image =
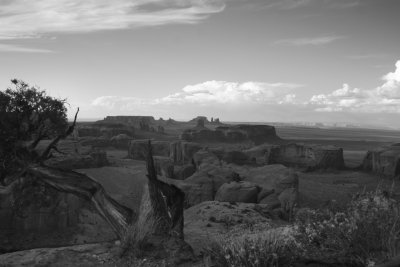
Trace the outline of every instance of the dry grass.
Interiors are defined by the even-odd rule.
[[[142,199],[139,211],[139,216],[137,221],[133,225],[129,226],[126,233],[124,237],[121,241],[122,248],[126,251],[133,251],[136,256],[140,257],[143,251],[146,250],[146,246],[150,237],[155,234],[155,229],[158,229],[159,222],[154,216],[152,210],[149,193],[147,186],[146,185],[143,191]]]

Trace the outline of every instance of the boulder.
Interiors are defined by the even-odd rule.
[[[260,204],[264,204],[268,206],[271,210],[277,208],[279,208],[281,205],[281,203],[279,199],[277,194],[273,193],[263,198],[259,203]]]
[[[309,170],[322,169],[343,169],[344,167],[343,149],[333,146],[312,145],[300,143],[292,143],[276,146],[271,146],[268,157],[268,164],[278,163],[286,166],[293,167],[305,168]]]
[[[395,145],[381,147],[375,150],[368,151],[366,155],[363,160],[361,168],[366,171],[374,172],[380,175],[393,178],[394,177],[398,177],[400,174],[400,144],[393,144]]]
[[[190,142],[180,141],[175,141],[177,142],[172,142],[170,145],[170,156],[174,163],[181,164],[183,164],[192,163],[193,155],[198,151],[202,149],[202,146],[199,144]]]
[[[254,183],[267,190],[271,190],[274,189],[274,181],[280,176],[286,174],[290,169],[280,164],[273,164],[271,165],[267,165],[259,167],[241,166],[233,165],[229,165],[232,170],[233,171],[239,174],[239,175],[243,180],[248,181]]]
[[[252,183],[246,182],[240,181],[242,182],[231,182],[223,184],[218,190],[215,197],[215,201],[226,202],[234,202],[253,203],[257,203],[257,198],[260,188],[256,185]]]
[[[128,153],[128,157],[132,159],[140,160],[144,160],[146,159],[148,143],[149,140],[132,140],[129,144]],[[152,145],[153,155],[158,156],[169,157],[170,155],[170,143],[166,141],[152,141]]]
[[[261,188],[260,192],[258,194],[257,198],[257,202],[258,204],[261,200],[274,193],[274,190],[272,189]]]
[[[218,166],[212,165],[208,165],[198,172],[195,173],[187,179],[182,181],[173,179],[166,179],[166,182],[173,184],[185,192],[185,206],[188,207],[195,205],[204,201],[214,200],[216,194],[218,190],[224,183],[229,182],[233,180],[235,176],[233,171],[227,168],[222,168]]]

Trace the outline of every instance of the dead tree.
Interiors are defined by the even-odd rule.
[[[22,185],[33,179],[38,182],[51,187],[59,191],[73,194],[92,203],[95,209],[110,225],[119,238],[124,235],[127,227],[135,217],[133,211],[115,201],[108,195],[100,184],[87,176],[76,172],[58,169],[47,166],[45,161],[50,158],[52,150],[59,151],[57,145],[59,141],[69,136],[74,130],[79,109],[78,109],[73,122],[64,133],[60,134],[53,139],[40,155],[35,149],[44,136],[39,135],[32,143],[18,148],[18,155],[15,159],[19,166],[19,171],[10,177],[11,182],[4,188],[0,189],[0,194],[5,194],[10,193],[17,184]]]
[[[169,235],[179,237],[177,238],[183,239],[184,237],[183,233],[184,219],[183,214],[184,200],[185,196],[184,192],[175,186],[158,180],[152,152],[151,142],[149,141],[148,145],[147,166],[148,187],[151,204],[155,216],[159,222],[155,231],[156,233]]]

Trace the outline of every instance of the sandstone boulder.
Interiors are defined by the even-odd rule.
[[[260,192],[258,194],[257,198],[257,202],[258,204],[261,200],[274,193],[274,190],[272,189],[261,188]]]
[[[264,204],[268,206],[271,209],[279,208],[281,205],[280,201],[277,194],[273,193],[263,198],[259,203],[260,204]]]
[[[274,181],[282,175],[286,174],[289,170],[288,168],[280,164],[273,164],[271,165],[267,165],[260,167],[241,166],[233,165],[229,165],[230,168],[237,173],[238,173],[243,180],[248,181],[254,183],[267,190],[271,190],[274,189]]]
[[[214,200],[216,194],[218,190],[224,183],[232,181],[235,176],[233,171],[227,168],[222,168],[218,166],[212,165],[206,165],[205,168],[195,173],[187,179],[182,181],[173,179],[167,179],[166,182],[173,184],[185,192],[185,206],[189,207],[205,201]]]
[[[257,198],[260,188],[256,185],[252,183],[241,181],[243,182],[231,182],[223,184],[218,190],[215,197],[215,201],[226,202],[234,202],[253,203],[257,203]]]

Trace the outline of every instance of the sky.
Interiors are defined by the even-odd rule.
[[[199,115],[219,118],[224,121],[279,122],[339,122],[400,128],[400,1],[396,0],[77,0],[0,0],[0,91],[10,87],[10,79],[17,78],[47,91],[50,95],[68,100],[70,118],[79,106],[81,119],[100,119],[108,115],[140,115],[187,120]]]

